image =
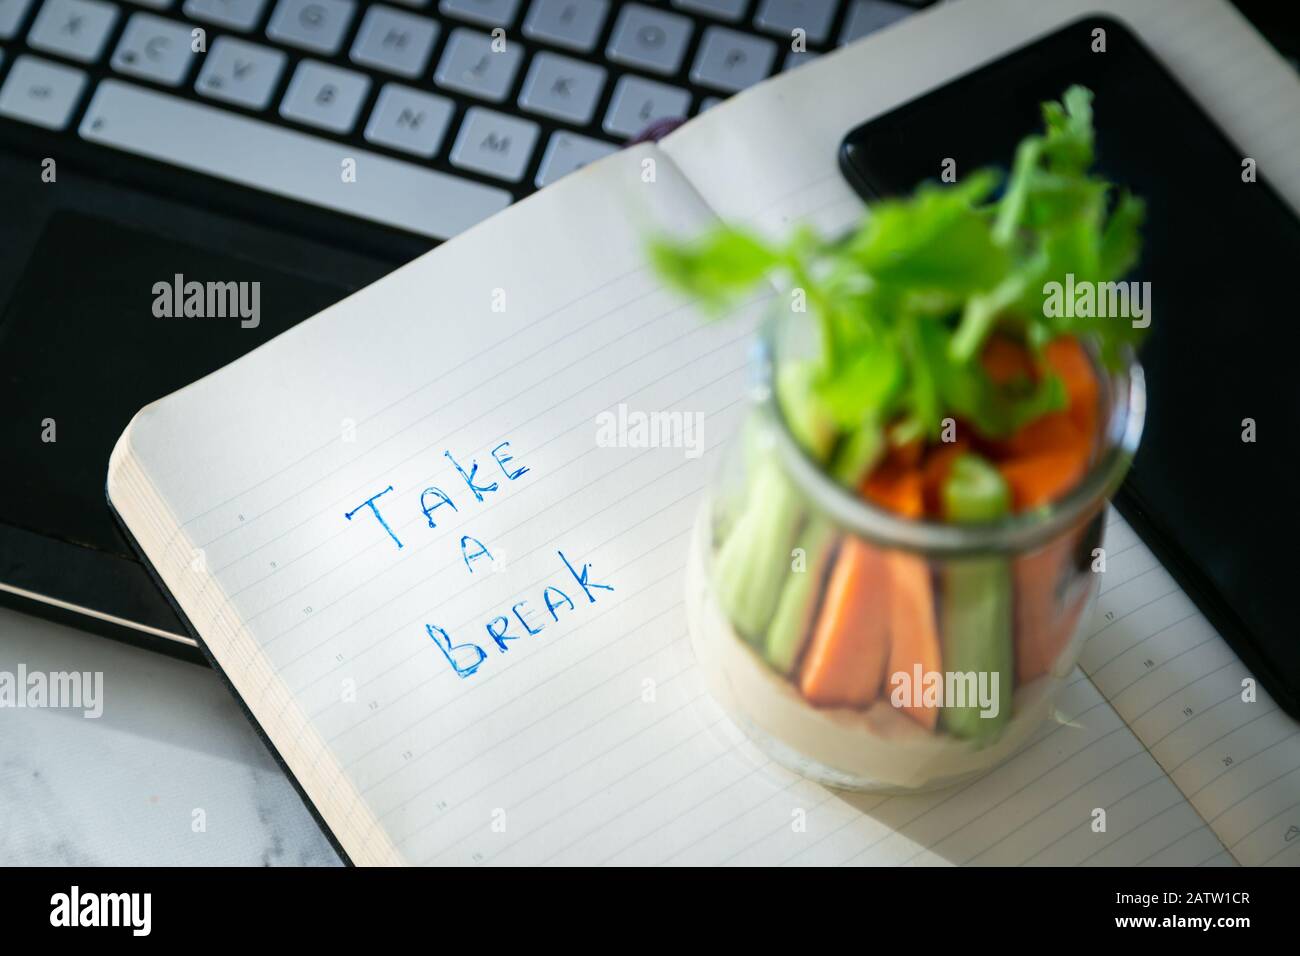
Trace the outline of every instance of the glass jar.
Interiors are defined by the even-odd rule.
[[[1088,472],[1067,494],[1050,504],[983,525],[908,519],[877,507],[832,479],[797,443],[775,397],[774,359],[781,343],[771,323],[756,352],[756,396],[741,431],[731,440],[696,520],[686,575],[690,642],[711,692],[748,735],[774,760],[824,784],[848,789],[908,791],[948,786],[984,773],[1026,745],[1050,714],[1057,693],[1077,661],[1098,587],[1107,499],[1121,483],[1140,439],[1146,401],[1141,367],[1131,358],[1121,370],[1100,373],[1099,432]]]

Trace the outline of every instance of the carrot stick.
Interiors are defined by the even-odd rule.
[[[893,460],[888,460],[874,470],[861,487],[861,493],[872,502],[903,517],[918,519],[924,515],[924,493],[922,472],[914,467],[906,467]]]
[[[1083,476],[1087,466],[1087,458],[1077,450],[1062,452],[1050,452],[1005,460],[997,466],[1012,492],[1014,510],[1019,511],[1040,506],[1056,499],[1073,487]]]
[[[1014,458],[1061,452],[1073,452],[1086,459],[1092,443],[1087,434],[1080,429],[1069,411],[1061,411],[1047,414],[1023,426],[999,444],[999,450],[1004,457]]]
[[[1086,352],[1076,339],[1069,337],[1062,337],[1054,340],[1045,347],[1044,354],[1045,361],[1063,381],[1068,399],[1069,416],[1090,444],[1096,433],[1100,387],[1093,365]]]
[[[905,674],[911,681],[919,664],[921,675],[942,670],[940,640],[935,611],[935,599],[929,566],[921,557],[901,552],[893,552],[886,557],[889,582],[890,651],[886,673],[887,683],[896,680],[896,675]],[[938,721],[939,707],[905,705],[900,708],[925,728],[935,730]]]
[[[1090,558],[1090,547],[1101,542],[1104,514],[1096,514],[1088,523],[1036,552],[1022,556],[1015,563],[1016,613],[1016,663],[1018,679],[1024,682],[1047,673],[1051,670],[1075,633],[1093,590],[1088,574],[1074,562]]]
[[[1014,562],[1016,672],[1018,681],[1023,684],[1049,672],[1074,633],[1088,596],[1088,588],[1079,588],[1077,594],[1061,598],[1075,574],[1072,564],[1081,532],[1076,532],[1036,552],[1022,556]]]
[[[845,541],[832,569],[816,624],[806,652],[799,680],[800,691],[809,702],[818,706],[864,707],[875,699],[881,687],[889,651],[888,636],[888,579],[883,557],[876,548],[851,535]]]

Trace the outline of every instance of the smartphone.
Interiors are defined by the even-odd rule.
[[[840,147],[840,167],[851,185],[867,200],[908,193],[924,180],[940,181],[946,163],[954,160],[957,176],[990,166],[1006,171],[1018,141],[1042,125],[1040,105],[1079,83],[1093,90],[1098,172],[1146,200],[1142,259],[1128,279],[1151,283],[1149,332],[1139,355],[1146,374],[1147,412],[1142,445],[1114,503],[1274,698],[1289,714],[1300,719],[1300,644],[1295,623],[1300,599],[1300,333],[1295,282],[1300,263],[1300,220],[1268,184],[1267,171],[1231,142],[1138,38],[1117,19],[1096,16],[1077,21],[850,131]]]

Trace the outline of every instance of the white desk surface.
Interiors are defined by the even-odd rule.
[[[339,865],[339,860],[295,792],[216,675],[205,668],[0,608],[0,672],[16,673],[19,663],[31,671],[103,671],[103,716],[89,720],[76,710],[0,708],[0,865]],[[196,832],[197,809],[206,827]]]

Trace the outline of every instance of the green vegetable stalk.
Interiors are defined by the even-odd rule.
[[[803,570],[791,573],[785,583],[766,640],[763,653],[769,664],[787,677],[793,673],[814,622],[818,603],[818,588],[834,555],[837,536],[831,524],[820,516],[812,516],[799,539],[798,546],[806,557]]]
[[[750,481],[744,509],[715,554],[713,579],[716,596],[722,609],[739,634],[753,644],[760,641],[776,608],[794,544],[804,512],[801,497],[774,456],[767,455],[761,460]]]
[[[785,582],[766,639],[763,655],[774,668],[787,676],[792,673],[810,633],[818,608],[819,588],[835,550],[837,536],[831,523],[819,513],[811,513],[799,538],[798,547],[802,549],[806,564],[801,571],[793,571]],[[883,450],[883,434],[879,428],[863,428],[851,436],[839,450],[831,467],[832,478],[849,487],[855,486],[873,467]]]
[[[782,627],[790,626],[808,603],[809,583],[818,579],[808,572],[790,573],[792,554],[808,514],[801,492],[795,488],[776,455],[769,449],[761,449],[753,466],[742,510],[719,547],[714,560],[714,590],[725,614],[742,637],[762,648],[772,616],[783,606]],[[778,371],[777,398],[790,431],[805,451],[817,461],[825,461],[835,434],[808,385],[809,365],[793,362]],[[832,468],[851,482],[874,462],[880,448],[877,429],[862,429],[845,442]],[[803,533],[812,539],[820,536],[812,526]]]
[[[1012,621],[1013,580],[1009,563],[1001,557],[977,557],[950,561],[942,571],[940,603],[941,653],[947,673],[987,675],[990,689],[993,673],[998,680],[995,716],[983,716],[978,700],[961,707],[945,706],[940,713],[940,726],[957,737],[980,741],[994,739],[1011,717],[1014,664]],[[945,518],[953,523],[989,523],[1010,514],[1011,492],[998,470],[978,456],[969,453],[956,459],[941,492]]]

